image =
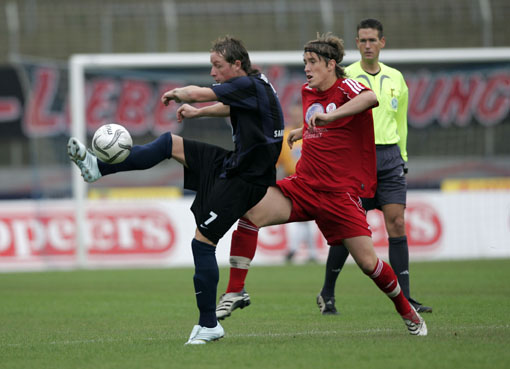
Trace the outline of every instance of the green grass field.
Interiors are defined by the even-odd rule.
[[[184,346],[192,327],[197,321],[191,269],[117,270],[0,274],[0,368],[304,368],[456,368],[510,368],[510,259],[473,261],[412,263],[411,267],[412,287],[416,298],[434,307],[433,314],[424,314],[429,330],[428,337],[411,337],[390,301],[352,264],[346,266],[337,285],[337,305],[341,314],[337,316],[320,316],[314,299],[321,286],[324,270],[324,265],[252,267],[246,287],[252,298],[252,305],[243,310],[238,310],[223,323],[227,335],[222,340],[198,347]],[[224,291],[228,278],[228,268],[222,270],[219,291]]]

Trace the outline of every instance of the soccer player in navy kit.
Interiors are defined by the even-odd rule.
[[[162,95],[162,101],[166,106],[172,101],[180,103],[219,101],[214,105],[198,108],[184,103],[177,111],[178,122],[188,118],[208,116],[230,116],[235,150],[231,151],[209,144],[190,140],[168,133],[164,134],[151,143],[134,147],[125,162],[111,165],[103,163],[92,154],[75,138],[71,137],[68,144],[68,155],[78,165],[86,182],[92,182],[105,175],[121,171],[147,169],[166,159],[174,158],[184,166],[184,188],[196,191],[196,196],[191,208],[194,215],[197,227],[192,245],[195,267],[194,282],[197,305],[200,313],[198,323],[193,328],[187,344],[202,344],[224,337],[224,330],[217,320],[215,312],[217,287],[219,273],[215,252],[218,241],[238,219],[263,198],[268,187],[276,183],[276,171],[275,166],[281,150],[284,128],[282,111],[276,93],[264,75],[252,68],[248,52],[239,40],[229,37],[217,39],[213,45],[210,56],[212,67],[210,73],[217,83],[210,87],[187,86],[168,91]]]

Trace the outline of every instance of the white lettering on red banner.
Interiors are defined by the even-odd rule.
[[[130,210],[115,208],[107,210],[89,210],[85,238],[85,242],[89,255],[125,255],[148,254],[160,254],[169,252],[174,246],[176,240],[174,227],[166,214],[156,209],[147,208]],[[0,257],[8,257],[27,258],[37,256],[51,256],[66,255],[70,256],[75,254],[75,244],[76,226],[72,210],[68,211],[53,210],[48,212],[16,212],[12,214],[3,214],[0,218]]]

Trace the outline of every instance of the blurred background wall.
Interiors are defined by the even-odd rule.
[[[67,62],[70,55],[77,53],[127,53],[208,51],[212,41],[219,36],[228,34],[241,38],[250,51],[270,51],[301,50],[304,43],[320,32],[332,31],[344,38],[347,51],[355,53],[356,24],[361,18],[373,17],[381,20],[385,27],[386,49],[475,48],[510,47],[510,0],[343,0],[262,0],[258,1],[232,0],[195,1],[191,0],[80,0],[0,0],[0,194],[0,198],[50,198],[70,195],[70,164],[65,153],[65,144],[69,136],[67,97]],[[457,94],[442,112],[428,112],[420,104],[428,94],[417,95],[408,138],[410,161],[409,183],[411,188],[439,188],[447,178],[510,178],[510,59],[493,66],[464,65],[435,70],[432,78],[419,67],[403,71],[413,94],[421,85],[421,81],[435,80],[435,89],[441,89],[441,76],[446,75],[448,86],[458,86]],[[229,127],[223,122],[214,122],[205,129],[186,126],[182,135],[224,144],[229,138]],[[162,166],[154,170],[146,185],[172,185],[178,182],[173,174],[158,175],[169,168]],[[485,110],[466,105],[462,111],[458,101],[484,98],[484,90],[493,94],[486,97]],[[155,135],[153,131],[138,135],[136,143],[151,139]],[[138,185],[132,175],[124,183]],[[13,100],[11,96],[19,96],[19,102]],[[439,101],[446,97],[438,95]]]
[[[65,60],[73,53],[149,52],[202,51],[208,50],[212,37],[230,33],[244,40],[249,50],[298,50],[318,31],[332,31],[344,37],[347,50],[355,48],[355,26],[360,19],[370,17],[378,18],[383,22],[387,39],[387,48],[398,49],[407,48],[479,47],[508,46],[510,31],[510,2],[506,0],[317,0],[202,0],[1,0],[0,5],[0,61],[6,61],[18,54],[35,57]]]

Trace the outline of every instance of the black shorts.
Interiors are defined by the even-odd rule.
[[[382,205],[391,204],[406,204],[407,183],[404,171],[404,161],[401,156],[400,148],[396,145],[376,145],[377,167],[377,187],[375,197],[368,199],[362,199],[363,207],[368,211],[376,208],[380,210]]]
[[[249,183],[237,176],[226,178],[221,178],[223,161],[229,151],[217,146],[205,143],[184,139],[184,151],[186,164],[184,172],[184,189],[196,191],[196,197],[191,207],[197,227],[203,235],[216,244],[238,219],[259,202],[267,192],[267,186],[256,185]]]

